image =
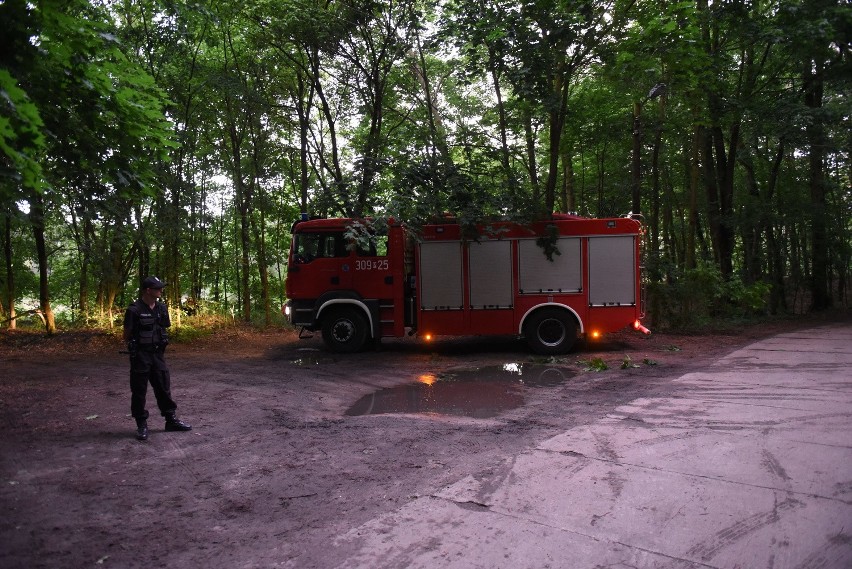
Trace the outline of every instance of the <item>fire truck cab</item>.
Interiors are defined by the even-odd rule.
[[[631,218],[593,219],[555,213],[551,219],[530,224],[498,221],[478,226],[475,238],[464,236],[462,227],[451,218],[422,227],[417,233],[391,218],[382,234],[370,234],[369,245],[347,238],[347,230],[360,221],[346,218],[305,220],[294,223],[286,286],[287,303],[283,309],[290,322],[303,330],[320,331],[327,346],[335,352],[356,352],[370,340],[414,334],[426,340],[441,335],[515,335],[525,338],[534,353],[559,355],[569,352],[579,337],[594,337],[630,326],[648,334],[641,322],[643,311],[640,260],[641,223]]]

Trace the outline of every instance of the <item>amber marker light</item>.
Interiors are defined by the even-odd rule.
[[[433,385],[437,381],[437,377],[433,374],[423,374],[417,377],[417,381],[422,384],[429,386]]]
[[[595,330],[593,332],[592,330],[591,337],[594,339],[598,339],[601,337],[601,333],[599,331]]]
[[[432,340],[432,335],[429,333],[423,334],[424,340],[428,342]]]

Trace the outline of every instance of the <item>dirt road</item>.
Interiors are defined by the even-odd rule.
[[[446,340],[428,347],[410,340],[385,342],[382,349],[343,357],[327,353],[318,339],[299,341],[292,332],[224,331],[207,340],[170,347],[169,355],[179,416],[194,425],[190,433],[166,433],[154,415],[153,395],[149,395],[151,438],[137,443],[129,408],[126,356],[117,354],[120,344],[108,335],[64,335],[48,340],[15,334],[0,336],[0,420],[4,430],[0,451],[0,568],[66,567],[336,567],[351,553],[333,544],[336,537],[419,496],[428,495],[467,476],[502,469],[509,458],[555,433],[597,420],[616,407],[639,396],[671,392],[671,379],[765,335],[814,324],[799,320],[754,327],[734,334],[685,336],[624,332],[555,361],[534,357],[517,340]],[[608,370],[591,371],[603,361]]]

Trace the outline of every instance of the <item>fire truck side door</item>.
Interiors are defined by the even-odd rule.
[[[312,280],[318,292],[351,288],[352,274],[352,253],[346,248],[343,232],[319,232],[308,234],[301,234],[296,258],[296,262],[303,266],[302,273],[313,275]]]

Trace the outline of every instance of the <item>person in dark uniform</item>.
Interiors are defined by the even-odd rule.
[[[136,438],[141,441],[147,440],[148,434],[146,400],[147,386],[150,381],[160,412],[165,418],[165,431],[189,431],[192,427],[175,417],[177,406],[172,398],[170,390],[170,373],[164,358],[165,349],[168,343],[168,330],[170,320],[167,308],[160,300],[165,283],[155,276],[149,276],[142,281],[140,298],[128,307],[125,314],[123,339],[127,342],[130,362],[131,413],[137,424]]]

